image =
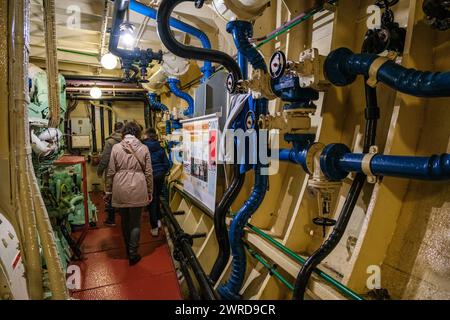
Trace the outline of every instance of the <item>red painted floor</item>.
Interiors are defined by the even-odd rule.
[[[91,194],[92,200],[98,209],[98,220],[97,227],[89,230],[82,245],[85,259],[72,263],[80,267],[82,275],[81,289],[72,291],[71,294],[73,298],[83,300],[178,300],[182,299],[179,285],[167,242],[163,234],[156,238],[151,236],[147,212],[144,211],[142,219],[140,253],[143,259],[134,266],[129,266],[122,237],[120,223],[120,215],[116,215],[117,227],[107,227],[102,224],[105,219],[104,205],[100,194]]]

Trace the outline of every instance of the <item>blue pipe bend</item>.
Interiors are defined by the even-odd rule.
[[[180,79],[170,78],[167,81],[167,82],[171,91],[172,92],[178,97],[184,100],[188,103],[188,108],[183,111],[185,112],[183,112],[185,116],[192,116],[194,112],[194,101],[192,97],[188,94],[184,92],[179,88],[180,83]]]
[[[425,72],[412,69],[408,69],[392,61],[386,61],[379,69],[377,73],[377,80],[400,92],[411,95],[421,97],[450,97],[450,72]],[[324,65],[324,71],[327,78],[332,84],[339,86],[349,85],[355,81],[357,75],[369,76],[369,71],[372,64],[379,56],[375,54],[354,54],[349,48],[339,48],[330,53],[327,58]]]
[[[246,270],[246,262],[245,249],[243,245],[242,238],[244,234],[244,228],[247,222],[260,206],[265,196],[268,185],[268,175],[261,175],[261,166],[259,164],[255,170],[255,183],[251,194],[234,218],[230,226],[229,238],[233,260],[232,261],[232,268],[230,277],[227,282],[218,288],[218,292],[222,298],[229,300],[238,300],[241,298],[239,294],[244,282]]]
[[[229,33],[231,33],[236,47],[238,51],[238,55],[241,55],[248,59],[249,63],[251,64],[254,69],[259,69],[267,72],[267,66],[265,62],[264,58],[256,48],[247,40],[253,36],[253,27],[251,23],[247,21],[235,20],[227,23],[226,30]]]
[[[205,33],[199,29],[196,28],[177,19],[170,17],[169,22],[170,26],[176,29],[180,30],[193,36],[197,38],[201,43],[203,47],[207,49],[211,49],[211,43],[209,39]],[[157,18],[157,10],[153,8],[144,5],[134,0],[131,0],[130,5],[130,10],[132,10],[148,17],[154,20],[158,19]],[[204,76],[203,75],[202,82],[206,81],[214,72],[214,68],[210,61],[205,61],[203,66],[201,70]]]
[[[168,107],[164,104],[157,100],[157,94],[153,93],[149,93],[148,97],[149,97],[150,106],[157,110],[163,111],[164,112],[168,111]]]

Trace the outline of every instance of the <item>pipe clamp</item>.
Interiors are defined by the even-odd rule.
[[[386,62],[390,61],[390,59],[386,57],[378,57],[370,66],[369,73],[368,71],[369,76],[367,82],[368,85],[373,88],[376,87],[377,83],[378,83],[377,76],[379,70]]]
[[[363,172],[367,177],[367,179],[368,183],[372,183],[372,184],[376,183],[378,179],[377,178],[373,173],[371,169],[371,162],[374,156],[378,154],[378,147],[376,146],[371,146],[368,153],[364,156],[361,162],[361,168]]]

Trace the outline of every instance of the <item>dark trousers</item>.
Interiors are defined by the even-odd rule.
[[[149,206],[148,205],[148,209],[150,220],[151,228],[157,228],[158,226],[158,220],[161,219],[160,198],[163,190],[165,178],[165,176],[158,176],[153,178],[153,199]]]
[[[142,207],[136,208],[121,208],[119,209],[121,217],[122,231],[126,246],[129,258],[137,257],[138,252],[140,237],[140,231],[141,217]]]
[[[115,222],[115,209],[116,208],[112,207],[112,197],[107,204],[106,207],[107,217],[107,221],[113,223]]]

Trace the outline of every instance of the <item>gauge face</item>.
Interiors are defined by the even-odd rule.
[[[250,111],[246,114],[245,125],[247,130],[250,129],[254,128],[255,124],[255,116],[254,112]]]
[[[227,90],[230,94],[235,93],[236,87],[236,83],[234,75],[231,73],[229,73],[227,77],[226,84]]]
[[[270,62],[270,74],[272,78],[277,78],[281,77],[284,73],[286,68],[286,59],[285,54],[281,51],[276,51],[272,56]]]

